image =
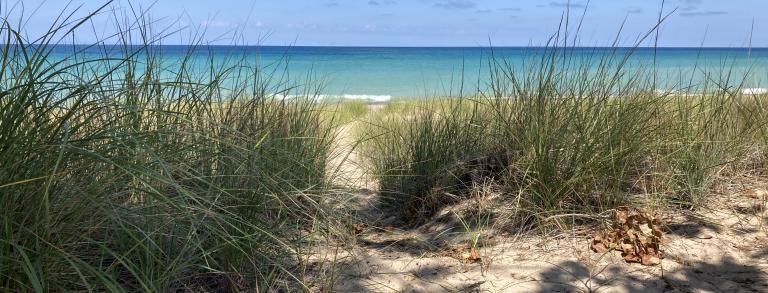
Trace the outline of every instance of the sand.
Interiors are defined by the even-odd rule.
[[[396,231],[392,233],[371,229],[358,236],[358,244],[346,257],[341,259],[342,269],[335,288],[338,292],[606,292],[768,292],[768,238],[765,227],[768,222],[765,200],[753,200],[735,194],[719,198],[715,208],[703,212],[678,214],[668,218],[664,249],[666,256],[658,266],[646,266],[626,263],[617,251],[601,255],[589,249],[591,237],[587,235],[576,235],[500,237],[495,245],[479,249],[481,260],[470,264],[459,255],[447,256],[440,253],[441,248],[430,246],[430,238],[416,231]],[[758,213],[753,213],[755,208],[763,209]]]

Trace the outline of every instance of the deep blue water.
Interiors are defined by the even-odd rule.
[[[213,46],[198,48],[192,59],[199,59],[191,69],[203,72],[209,68],[205,65],[209,59],[217,63],[225,63],[246,56],[247,62],[258,63],[268,71],[274,69],[281,74],[288,73],[291,80],[301,83],[309,75],[315,83],[322,81],[322,93],[329,95],[365,96],[376,99],[383,99],[387,97],[415,97],[436,95],[457,94],[463,81],[464,92],[472,92],[478,89],[482,90],[489,77],[489,63],[491,55],[519,69],[536,63],[545,48],[527,47],[484,48],[477,47],[457,48],[353,47],[270,47]],[[768,48],[749,49],[741,48],[569,48],[569,55],[576,64],[589,64],[595,68],[597,62],[611,56],[617,61],[632,52],[626,67],[630,72],[634,68],[656,68],[662,83],[674,84],[682,79],[696,83],[701,80],[704,71],[718,75],[725,71],[733,71],[736,76],[743,76],[746,71],[752,72],[746,86],[751,88],[768,87],[763,85],[768,75]],[[172,70],[189,51],[189,46],[156,46],[151,48],[165,61],[163,65]],[[55,59],[70,55],[74,49],[80,51],[79,58],[96,58],[105,54],[100,48],[85,49],[81,46],[57,46],[50,58]],[[116,47],[113,52],[107,54],[119,54]]]

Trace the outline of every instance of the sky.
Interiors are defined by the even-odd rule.
[[[111,4],[66,42],[90,43],[98,39],[108,39],[115,26],[114,16],[129,13],[132,6],[135,11],[148,11],[156,34],[175,32],[162,41],[166,44],[187,44],[194,33],[204,31],[206,41],[216,44],[322,46],[513,46],[542,45],[557,28],[568,5],[574,24],[586,10],[579,36],[581,46],[610,46],[626,19],[619,39],[621,45],[634,45],[636,38],[654,27],[660,13],[670,15],[661,27],[659,45],[667,47],[768,47],[768,0],[666,0],[662,11],[662,0],[547,0],[230,0],[118,0]],[[81,17],[99,8],[106,1],[86,0],[0,0],[0,11],[11,21],[25,20],[24,33],[30,37],[40,35],[63,10]],[[654,41],[649,40],[642,45],[652,45]]]

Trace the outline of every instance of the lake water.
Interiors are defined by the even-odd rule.
[[[419,97],[439,95],[452,95],[485,90],[489,76],[489,63],[491,55],[498,61],[502,60],[513,67],[521,69],[536,63],[546,49],[534,47],[483,48],[479,47],[451,48],[359,47],[266,47],[244,46],[213,46],[198,48],[192,59],[212,60],[216,63],[239,58],[245,55],[248,62],[258,63],[268,71],[273,70],[281,75],[287,73],[293,81],[311,80],[315,83],[322,83],[321,93],[325,95],[376,100],[386,100],[393,97]],[[630,72],[634,68],[656,68],[661,85],[673,87],[681,81],[699,83],[703,80],[705,71],[719,76],[726,71],[732,71],[736,77],[731,80],[740,79],[747,72],[752,72],[744,87],[749,88],[763,88],[768,76],[768,48],[749,49],[742,48],[570,48],[568,53],[574,63],[597,67],[597,62],[611,56],[617,61],[629,55],[626,67]],[[189,51],[187,46],[153,46],[170,71]],[[96,58],[105,54],[98,49],[75,46],[81,58]],[[55,59],[71,54],[73,46],[60,46],[55,48],[51,58]],[[208,71],[208,66],[201,65],[189,67],[193,70]]]

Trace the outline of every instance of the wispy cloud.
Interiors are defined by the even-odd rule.
[[[678,0],[677,2],[682,5],[677,9],[680,11],[688,12],[697,10],[702,3],[703,3],[702,0]]]
[[[680,16],[687,17],[705,16],[720,15],[724,15],[729,13],[725,11],[715,10],[702,10],[700,9],[704,2],[703,0],[676,0],[681,5],[677,8],[680,13]]]
[[[391,0],[369,0],[368,3],[370,5],[374,6],[389,5],[393,5],[397,4],[397,1]]]
[[[339,5],[339,3],[337,2],[329,2],[324,5],[326,7],[338,7]]]
[[[721,15],[725,15],[729,13],[725,11],[696,11],[694,12],[684,12],[680,13],[680,15],[686,17],[705,16]]]
[[[439,7],[442,8],[455,10],[462,9],[471,9],[476,7],[476,3],[472,1],[462,0],[451,0],[449,1],[442,1],[434,4],[435,7]]]
[[[645,11],[642,8],[638,7],[629,7],[631,8],[627,8],[626,11],[629,14],[641,14]]]
[[[209,21],[203,21],[199,24],[203,27],[218,28],[233,28],[238,26],[238,23],[225,21],[219,21],[211,20]]]
[[[693,11],[695,10],[699,8],[696,6],[684,6],[677,9],[680,11]]]
[[[549,4],[548,5],[552,7],[564,7],[579,8],[583,8],[587,6],[585,5],[580,3],[570,2],[549,2]]]
[[[504,7],[506,8],[488,9],[480,9],[475,11],[476,13],[483,14],[488,14],[496,12],[518,12],[522,10],[521,8],[513,7]]]

